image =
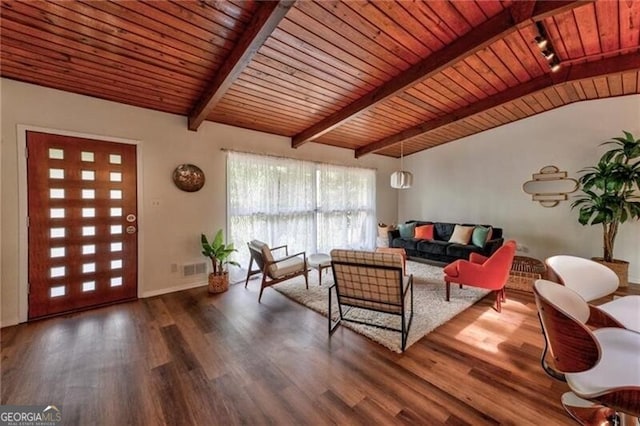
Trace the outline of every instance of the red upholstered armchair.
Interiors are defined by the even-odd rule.
[[[450,300],[450,284],[453,282],[461,285],[468,285],[493,290],[496,294],[496,310],[501,313],[501,302],[506,301],[504,286],[506,284],[515,254],[516,242],[513,240],[509,240],[488,258],[472,252],[469,260],[458,260],[448,265],[444,268],[446,287],[446,301]]]

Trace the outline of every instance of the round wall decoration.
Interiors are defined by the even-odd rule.
[[[203,171],[198,167],[192,164],[182,164],[177,166],[173,173],[173,180],[176,186],[180,189],[187,192],[195,192],[201,189],[205,183],[205,176]]]

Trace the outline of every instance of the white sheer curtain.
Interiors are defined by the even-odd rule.
[[[318,242],[317,247],[319,252],[329,253],[332,248],[347,248],[365,250],[371,250],[375,247],[376,229],[375,198],[375,171],[368,169],[338,166],[327,164],[318,164],[318,210]]]
[[[235,258],[244,268],[248,267],[250,257],[247,247],[247,242],[254,239],[263,241],[274,247],[287,244],[290,254],[302,251],[315,252],[316,240],[315,213],[316,188],[315,163],[290,159],[233,152],[229,152],[227,161],[228,203],[228,239],[238,249]]]
[[[376,229],[375,198],[375,170],[338,166],[298,160],[229,151],[227,162],[228,242],[232,242],[238,250],[234,257],[245,270],[233,274],[232,279],[241,279],[240,274],[246,273],[250,258],[246,243],[254,238],[263,241],[272,247],[287,244],[290,254],[305,250],[308,255],[319,252],[326,253],[335,248],[373,249],[375,245]]]

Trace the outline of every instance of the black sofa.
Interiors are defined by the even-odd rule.
[[[456,223],[429,222],[412,220],[405,223],[416,223],[416,227],[430,224],[434,224],[434,240],[429,240],[410,238],[404,238],[400,237],[400,231],[396,229],[388,232],[389,240],[389,247],[404,248],[409,258],[419,258],[442,262],[451,262],[458,259],[469,259],[471,253],[474,252],[485,256],[489,256],[495,252],[503,243],[502,232],[501,228],[492,227],[492,235],[490,240],[486,242],[484,248],[479,247],[472,244],[465,245],[448,242],[453,233]],[[476,226],[476,224],[460,224],[464,226]],[[492,225],[480,225],[486,227]]]

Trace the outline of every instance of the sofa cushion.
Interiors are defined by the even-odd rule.
[[[455,225],[454,231],[449,240],[449,242],[453,243],[462,244],[468,244],[471,239],[473,231],[474,231],[474,227],[470,226]]]
[[[484,227],[479,225],[474,228],[472,236],[472,244],[481,248],[483,248],[488,240],[491,238],[491,234],[492,228],[490,227]]]
[[[413,223],[407,223],[398,225],[398,229],[400,233],[400,237],[403,238],[413,238],[415,233],[416,224],[415,222]]]
[[[474,245],[465,245],[452,243],[447,246],[446,251],[446,255],[462,259],[468,259],[472,252],[478,253],[482,252],[481,248]]]
[[[433,240],[434,238],[434,225],[424,225],[422,226],[417,226],[415,229],[415,237],[416,239],[420,239]]]
[[[398,248],[403,248],[406,250],[416,250],[416,247],[419,240],[412,238],[395,238],[392,242],[391,247]]]
[[[434,240],[439,240],[443,241],[448,242],[450,238],[453,233],[455,226],[455,224],[449,223],[434,223]]]
[[[434,255],[446,255],[447,247],[451,244],[445,241],[431,240],[422,240],[417,243],[417,249],[419,252],[426,253]]]

